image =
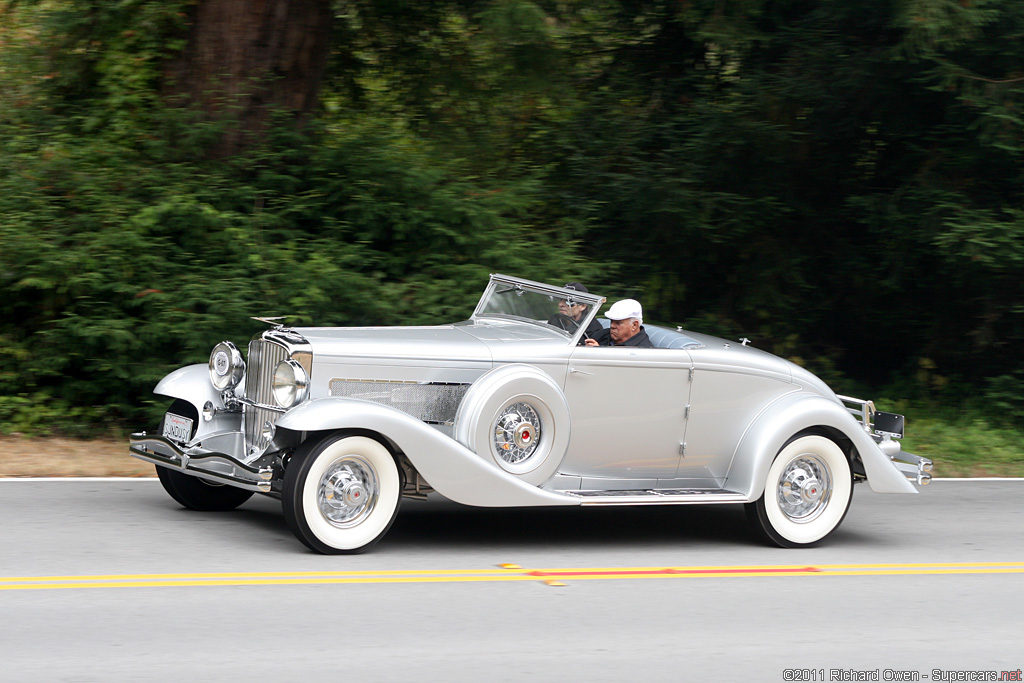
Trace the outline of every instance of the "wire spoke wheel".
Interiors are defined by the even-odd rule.
[[[455,439],[505,472],[529,484],[542,485],[555,473],[568,447],[570,426],[568,406],[560,387],[548,376],[536,368],[521,364],[512,364],[496,368],[476,381],[466,394],[456,414],[454,432]]]
[[[534,454],[541,439],[541,420],[535,408],[527,402],[519,402],[506,407],[496,419],[494,445],[499,457],[510,465],[516,465],[525,461]]]

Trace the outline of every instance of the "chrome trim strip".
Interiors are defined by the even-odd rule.
[[[744,494],[725,490],[691,489],[657,490],[649,489],[647,490],[620,490],[560,491],[558,492],[581,499],[580,506],[646,505],[738,503],[749,502]]]
[[[572,289],[568,289],[522,278],[491,273],[489,284],[495,282],[511,286],[523,286],[561,296],[578,298],[582,302],[598,307],[605,302],[606,298],[591,292],[587,293]]]
[[[196,453],[186,453],[175,444],[162,436],[148,435],[144,432],[132,434],[130,438],[130,455],[141,460],[180,471],[190,475],[214,480],[249,490],[265,493],[271,492],[273,480],[280,479],[280,473],[275,473],[275,468],[270,466],[254,467],[241,462],[229,455],[223,453],[200,450]],[[231,474],[217,471],[209,468],[210,463],[230,468]]]
[[[269,405],[250,400],[244,397],[236,398],[237,402],[245,405],[251,407],[263,410],[278,412],[284,414],[287,410],[279,406],[273,405]]]

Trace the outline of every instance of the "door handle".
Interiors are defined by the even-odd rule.
[[[593,376],[594,373],[579,370],[573,367],[569,367],[569,374],[579,374],[584,375]]]

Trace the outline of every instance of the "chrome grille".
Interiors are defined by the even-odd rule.
[[[273,375],[278,364],[289,357],[289,351],[281,345],[261,339],[255,339],[249,345],[245,392],[246,399],[261,405],[275,405],[272,390]],[[261,436],[262,428],[266,421],[276,425],[280,412],[246,404],[244,421],[246,442],[250,451],[263,451],[269,442]]]
[[[335,378],[330,381],[329,388],[330,396],[357,398],[371,401],[395,408],[425,422],[437,424],[453,424],[458,407],[470,385],[455,383],[420,383],[413,381],[397,381]]]

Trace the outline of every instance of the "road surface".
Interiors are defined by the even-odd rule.
[[[740,507],[474,509],[442,501],[404,502],[392,531],[367,555],[326,557],[310,553],[288,531],[276,500],[257,497],[231,513],[196,513],[179,508],[154,480],[68,480],[0,480],[0,680],[7,681],[648,681],[988,680],[1024,668],[1024,481],[935,481],[917,496],[880,495],[858,485],[847,520],[823,547],[793,551],[766,547],[753,540]]]

